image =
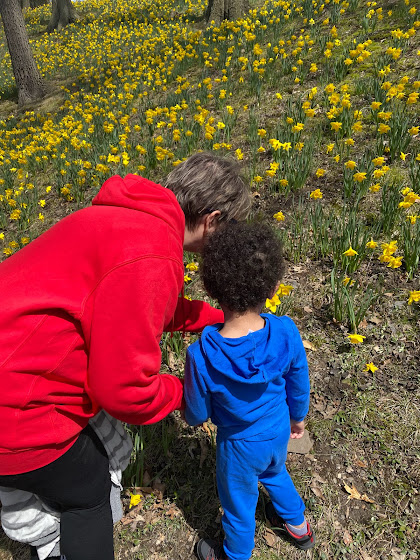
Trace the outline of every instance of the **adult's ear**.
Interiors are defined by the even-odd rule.
[[[219,224],[219,218],[221,214],[220,210],[216,210],[204,216],[204,233],[206,234],[210,234],[214,232],[217,228]]]

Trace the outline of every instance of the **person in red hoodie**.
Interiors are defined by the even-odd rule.
[[[108,456],[87,421],[103,409],[121,421],[133,424],[148,424],[157,422],[182,405],[183,384],[176,376],[159,373],[161,361],[160,340],[163,331],[183,330],[194,331],[223,320],[222,312],[205,303],[180,297],[184,279],[183,250],[201,252],[206,236],[224,222],[245,219],[250,209],[249,192],[235,165],[228,160],[203,153],[194,155],[174,169],[163,187],[137,175],[115,176],[106,181],[90,206],[68,216],[0,265],[0,486],[33,492],[61,512],[61,551],[68,560],[110,560],[114,559],[112,521],[109,499]]]

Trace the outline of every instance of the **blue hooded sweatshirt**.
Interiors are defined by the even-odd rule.
[[[262,434],[266,435],[278,433],[279,425],[291,420],[302,421],[308,412],[310,390],[308,368],[305,350],[298,330],[293,321],[287,316],[278,317],[270,314],[261,314],[265,321],[265,327],[240,338],[225,338],[219,332],[223,324],[218,324],[205,328],[200,339],[188,348],[186,361],[184,393],[186,404],[185,416],[189,425],[198,425],[210,418],[218,428],[218,438],[229,439],[244,439]]]

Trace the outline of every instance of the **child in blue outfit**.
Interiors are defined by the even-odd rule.
[[[290,318],[260,313],[265,300],[273,296],[283,273],[283,261],[279,243],[271,229],[261,224],[229,224],[212,235],[207,242],[203,255],[202,278],[209,295],[218,301],[224,312],[225,322],[204,329],[201,338],[188,348],[185,372],[185,418],[190,425],[201,424],[210,417],[217,426],[217,483],[220,500],[224,511],[222,522],[225,534],[223,545],[203,538],[197,545],[199,560],[249,560],[254,546],[255,514],[258,497],[258,480],[264,485],[271,499],[266,508],[266,515],[274,530],[285,536],[301,549],[313,548],[315,540],[311,529],[304,516],[305,507],[285,467],[289,437],[296,438],[302,437],[309,404],[309,379],[306,355],[298,329]]]

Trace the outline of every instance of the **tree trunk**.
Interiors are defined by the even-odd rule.
[[[249,9],[249,5],[248,0],[209,0],[206,12],[206,18],[208,23],[214,21],[216,26],[220,26],[221,22],[226,19],[229,20],[235,20],[244,16]]]
[[[0,0],[0,14],[2,18],[14,75],[18,92],[18,104],[22,105],[40,100],[46,94],[46,85],[42,79],[34,59],[29,43],[29,41],[19,0]]]
[[[46,30],[50,33],[55,30],[59,31],[68,24],[73,23],[79,19],[77,13],[72,4],[71,0],[52,0],[52,14],[51,19]]]
[[[20,5],[22,10],[30,7],[30,0],[20,0]]]
[[[30,0],[29,2],[32,9],[40,6],[43,5],[49,4],[49,0]]]

